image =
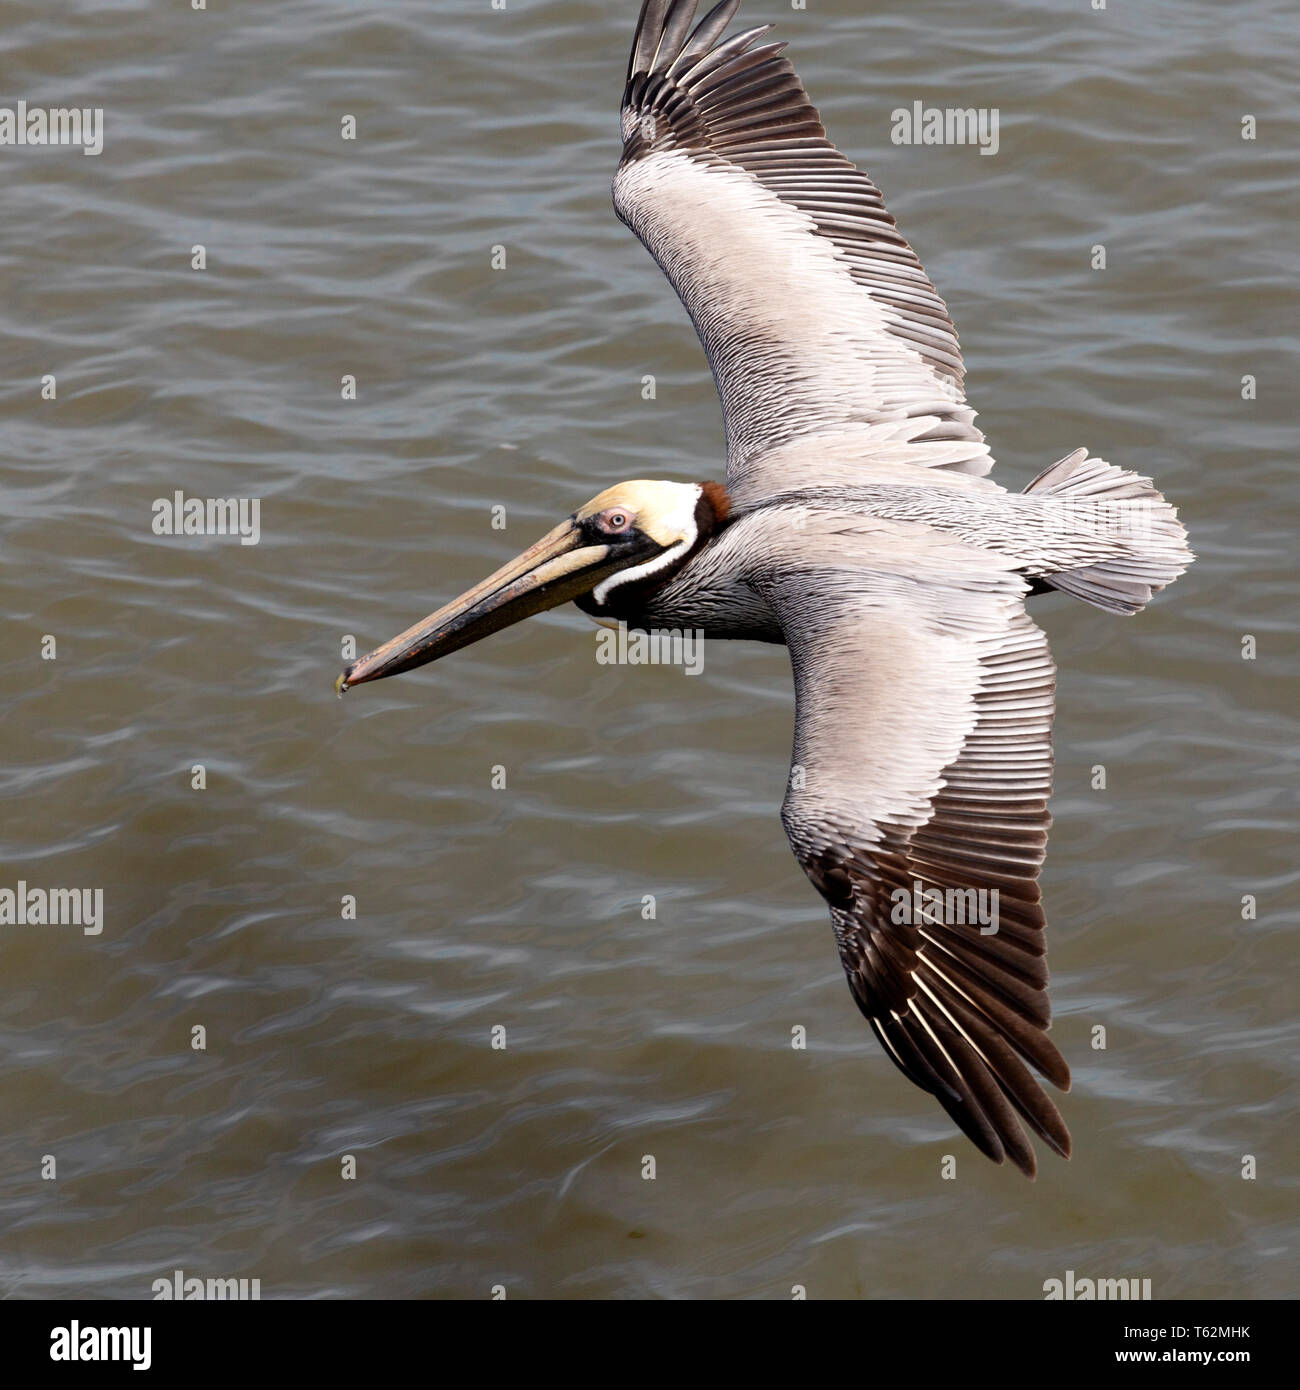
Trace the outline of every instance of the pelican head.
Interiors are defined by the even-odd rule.
[[[604,490],[528,549],[467,592],[348,667],[335,683],[340,695],[352,686],[411,670],[467,646],[522,619],[578,598],[591,614],[605,612],[612,592],[622,584],[665,583],[718,529],[726,517],[726,493],[719,484],[629,481]]]

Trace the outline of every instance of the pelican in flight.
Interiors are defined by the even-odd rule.
[[[817,111],[766,25],[724,38],[741,0],[723,0],[693,28],[698,0],[645,0],[637,27],[622,102],[623,153],[612,185],[615,210],[656,260],[688,311],[712,367],[726,422],[726,482],[631,481],[604,490],[481,584],[350,666],[337,680],[338,691],[413,669],[568,600],[603,624],[786,644],[797,694],[793,762],[781,817],[796,858],[827,904],[851,995],[893,1063],[940,1104],[984,1155],[1036,1175],[1032,1134],[1068,1158],[1069,1130],[1030,1068],[1064,1091],[1070,1070],[1051,1040],[1040,876],[1049,824],[1054,668],[1045,635],[1024,611],[1026,596],[1057,590],[1114,613],[1134,614],[1192,560],[1177,514],[1148,480],[1075,449],[1014,494],[989,479],[993,458],[965,398],[958,340],[946,308],[871,181],[828,141]],[[997,904],[977,921],[972,903]]]

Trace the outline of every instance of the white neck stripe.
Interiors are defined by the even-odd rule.
[[[698,527],[692,518],[690,533],[671,548],[649,561],[612,575],[597,585],[593,592],[593,598],[598,605],[603,606],[610,591],[616,586],[648,577],[660,571],[688,551],[695,543],[698,537]]]

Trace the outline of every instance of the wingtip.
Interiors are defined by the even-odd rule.
[[[750,48],[755,41],[770,32],[775,26],[771,23],[762,24],[724,40],[725,34],[741,7],[742,0],[721,0],[691,27],[700,0],[644,0],[634,34],[625,81],[625,91],[635,77],[663,73],[671,76],[679,68],[727,49],[733,56]],[[776,51],[786,47],[784,41]]]

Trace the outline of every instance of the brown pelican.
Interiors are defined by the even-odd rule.
[[[1174,510],[1148,480],[1075,450],[1013,495],[986,478],[994,462],[963,391],[963,365],[950,316],[870,179],[834,148],[790,63],[763,26],[723,39],[740,0],[724,0],[692,30],[698,0],[645,0],[638,24],[622,102],[623,153],[613,184],[615,210],[657,261],[688,311],[711,363],[726,420],[726,484],[636,480],[607,489],[484,582],[346,669],[338,692],[436,660],[527,616],[571,600],[599,621],[787,644],[797,690],[793,766],[781,817],[797,858],[828,906],[851,994],[891,1059],[941,1104],[982,1153],[1036,1174],[1030,1130],[1065,1157],[1071,1141],[1061,1116],[1028,1067],[1068,1090],[1069,1068],[1046,1034],[1050,1018],[1039,876],[1047,839],[1055,672],[1045,637],[1023,608],[1027,594],[1058,590],[1115,613],[1135,613],[1192,560]],[[992,926],[963,910],[980,901],[998,904]]]

